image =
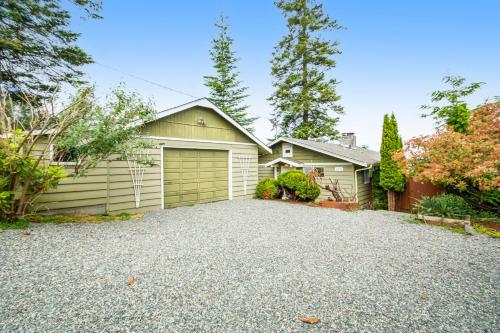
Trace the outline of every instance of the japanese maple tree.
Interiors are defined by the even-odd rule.
[[[432,135],[416,137],[406,142],[404,149],[397,153],[393,157],[410,177],[415,180],[444,186],[448,191],[461,195],[464,199],[477,208],[496,212],[500,212],[500,103],[496,102],[483,105],[473,111],[467,130],[463,133],[455,131],[451,126]]]

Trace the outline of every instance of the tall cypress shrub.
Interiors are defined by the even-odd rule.
[[[390,117],[387,113],[384,117],[382,136],[382,141],[380,151],[381,158],[380,167],[380,179],[379,184],[387,191],[388,201],[388,209],[394,211],[396,207],[395,196],[395,192],[403,192],[406,180],[399,167],[397,162],[392,159],[393,154],[403,147],[402,140],[399,134],[397,121],[393,113]]]

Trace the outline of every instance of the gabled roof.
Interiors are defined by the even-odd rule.
[[[344,160],[345,160],[354,164],[366,167],[370,165],[380,163],[380,156],[379,152],[359,147],[350,148],[339,144],[314,141],[282,137],[270,143],[269,146],[272,146],[280,142],[286,142],[327,155]]]
[[[267,167],[269,167],[277,163],[284,163],[290,165],[294,167],[300,167],[304,165],[302,162],[298,161],[288,158],[282,157],[280,157],[276,159],[269,162],[264,165]]]
[[[272,150],[250,132],[244,128],[206,98],[201,98],[178,106],[167,109],[158,113],[156,119],[164,118],[165,117],[197,106],[211,109],[222,117],[234,126],[240,131],[248,137],[260,147],[268,153],[272,153]]]

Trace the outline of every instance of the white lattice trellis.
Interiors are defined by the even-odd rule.
[[[132,180],[135,200],[135,207],[138,208],[140,207],[141,191],[143,183],[143,177],[146,166],[142,161],[148,160],[149,156],[148,152],[144,150],[140,150],[132,154],[127,154],[127,161]]]
[[[243,187],[244,193],[246,196],[247,192],[248,174],[249,174],[251,158],[253,158],[249,155],[242,155],[240,156],[239,157],[240,165],[240,169],[242,173],[243,181]]]

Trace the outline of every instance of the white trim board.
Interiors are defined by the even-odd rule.
[[[284,157],[280,157],[265,164],[266,167],[270,167],[279,162],[288,164],[294,167],[300,167],[304,165],[303,163],[297,163],[288,159]]]
[[[161,140],[176,141],[192,142],[203,143],[210,143],[223,144],[238,145],[242,145],[254,146],[258,145],[254,143],[234,142],[227,141],[205,140],[198,139],[178,138],[172,137],[152,136],[141,136],[142,138],[151,139]]]
[[[270,147],[280,142],[285,142],[305,148],[314,151],[330,156],[344,160],[348,161],[354,164],[365,167],[368,165],[364,162],[363,162],[346,157],[342,155],[336,154],[333,153],[322,149],[316,148],[314,148],[305,144],[300,143],[290,140],[287,139],[289,138],[280,138],[268,144]]]
[[[201,98],[163,111],[157,114],[157,120],[179,112],[192,108],[197,106],[204,107],[211,109],[242,132],[253,141],[262,148],[269,153],[272,153],[272,150],[251,133],[240,125],[230,117],[224,112],[212,103],[206,98]]]

